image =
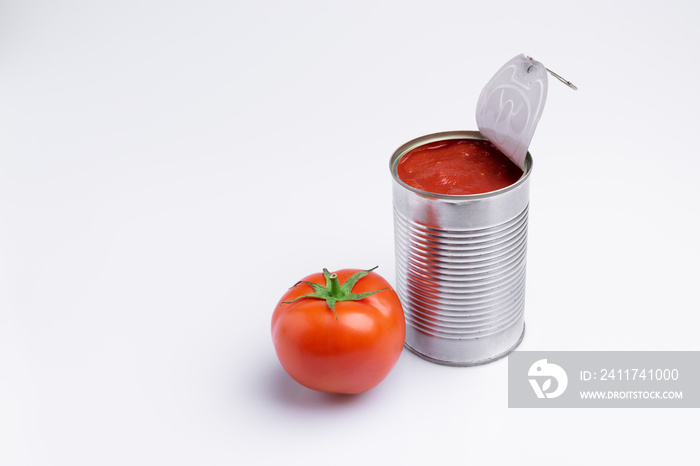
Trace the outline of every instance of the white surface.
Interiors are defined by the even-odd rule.
[[[551,79],[548,102],[530,148],[535,160],[531,198],[525,350],[697,350],[700,319],[697,291],[699,170],[698,147],[698,6],[691,1],[643,2],[381,2],[171,2],[7,1],[0,3],[0,465],[43,465],[404,464],[632,464],[687,464],[696,460],[697,410],[516,410],[507,408],[507,361],[465,370],[432,365],[405,351],[390,376],[374,390],[359,397],[335,397],[308,391],[288,378],[277,362],[268,332],[271,312],[282,291],[304,275],[322,269],[379,266],[378,272],[394,282],[389,158],[394,149],[411,138],[437,131],[475,128],[474,108],[482,86],[505,61],[526,52],[579,86],[577,93]]]

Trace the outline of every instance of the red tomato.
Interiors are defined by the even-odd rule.
[[[296,284],[282,296],[272,316],[272,338],[279,361],[290,376],[302,385],[315,390],[334,393],[353,394],[364,392],[374,387],[384,379],[397,362],[404,344],[405,326],[403,311],[398,297],[387,281],[377,274],[355,269],[344,269],[331,274],[325,268],[323,273],[312,274]]]

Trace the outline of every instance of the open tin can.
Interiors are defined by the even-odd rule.
[[[411,187],[398,177],[397,168],[402,157],[415,148],[434,142],[455,139],[486,139],[478,131],[454,131],[432,134],[415,139],[396,149],[390,161],[393,184],[393,198],[396,268],[396,289],[403,305],[406,319],[406,347],[424,359],[444,365],[465,366],[484,364],[503,357],[516,348],[524,336],[524,317],[529,181],[532,165],[531,154],[527,153],[523,166],[523,174],[515,183],[496,191],[470,195],[449,195],[432,193]]]

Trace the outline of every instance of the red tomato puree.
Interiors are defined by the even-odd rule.
[[[497,190],[513,184],[522,176],[523,171],[487,140],[469,139],[455,139],[434,142],[415,148],[402,157],[397,168],[398,177],[412,187],[434,193],[456,195],[478,194]]]

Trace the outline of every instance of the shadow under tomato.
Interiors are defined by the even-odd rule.
[[[340,408],[358,403],[365,397],[365,394],[349,395],[328,393],[316,391],[303,386],[291,378],[280,366],[269,369],[267,379],[263,383],[268,387],[268,391],[272,399],[282,404],[289,406],[293,406],[308,409],[320,408],[324,409],[333,408]]]

